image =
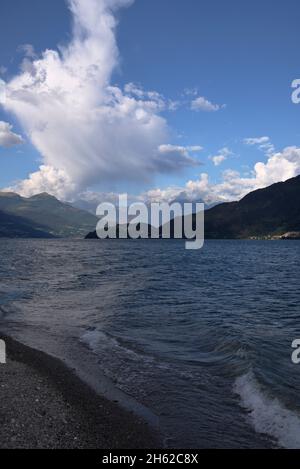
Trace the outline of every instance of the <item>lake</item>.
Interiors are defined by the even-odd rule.
[[[90,240],[0,240],[0,323],[2,331],[31,346],[59,357],[100,391],[136,406],[136,410],[159,424],[167,448],[255,448],[278,447],[300,448],[300,366],[292,363],[292,341],[300,338],[299,306],[300,302],[300,241],[207,241],[200,251],[185,251],[183,241],[175,240]]]

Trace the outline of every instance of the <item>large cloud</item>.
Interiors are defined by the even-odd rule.
[[[187,165],[194,164],[196,160],[182,151],[172,152],[172,157],[161,150],[161,145],[168,143],[169,133],[167,122],[159,113],[164,107],[163,98],[156,93],[141,93],[132,84],[127,86],[125,91],[111,85],[111,75],[118,63],[118,51],[115,35],[116,21],[113,10],[131,4],[133,0],[68,0],[73,18],[73,35],[70,44],[57,50],[46,50],[39,59],[33,54],[26,58],[26,67],[23,62],[20,74],[6,84],[6,97],[1,101],[6,110],[15,114],[33,144],[43,157],[43,166],[27,180],[20,183],[17,189],[25,195],[30,195],[39,191],[41,187],[47,187],[50,192],[65,198],[96,183],[111,181],[147,181],[157,172],[175,171]],[[59,174],[59,193],[53,176]],[[64,192],[61,186],[62,179],[66,182]],[[165,107],[172,107],[168,102]]]
[[[42,165],[38,171],[29,175],[28,179],[21,181],[12,187],[5,188],[4,191],[16,192],[26,197],[29,197],[33,195],[46,192],[47,193],[53,194],[60,199],[65,199],[66,194],[73,195],[76,190],[76,186],[64,170],[57,169],[51,166]]]

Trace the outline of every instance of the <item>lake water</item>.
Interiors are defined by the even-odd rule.
[[[201,251],[185,251],[183,241],[159,240],[117,240],[95,241],[45,240],[0,240],[0,329],[29,345],[61,358],[90,383],[105,393],[137,404],[136,409],[159,423],[167,447],[204,448],[258,448],[278,446],[300,448],[300,365],[291,364],[292,341],[300,337],[300,264],[300,242],[226,241],[208,241]]]

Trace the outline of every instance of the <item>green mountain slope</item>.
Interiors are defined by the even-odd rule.
[[[0,238],[6,237],[13,238],[52,238],[53,236],[49,233],[44,231],[40,226],[20,217],[8,214],[4,212],[0,211]]]
[[[60,237],[77,237],[81,238],[85,236],[87,232],[95,228],[98,221],[96,217],[89,213],[79,209],[75,208],[69,204],[60,202],[58,199],[45,193],[34,196],[30,198],[25,198],[13,193],[0,192],[0,211],[16,217],[21,217],[24,222],[25,219],[28,226],[32,225],[34,229],[36,224],[43,230],[53,236]]]

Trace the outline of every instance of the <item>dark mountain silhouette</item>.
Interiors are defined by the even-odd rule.
[[[243,238],[277,236],[283,235],[287,232],[300,232],[300,176],[284,182],[275,184],[266,188],[252,192],[238,202],[227,203],[219,205],[209,210],[205,214],[205,228],[206,238]]]
[[[145,235],[146,236],[150,238],[151,237],[152,229],[151,225],[145,224],[137,224],[136,227],[136,229],[144,233]],[[96,231],[93,231],[86,235],[85,239],[99,239]],[[118,225],[120,224],[116,225],[116,238],[118,239],[120,236],[120,229],[122,226],[126,226],[126,225]],[[127,225],[127,233],[128,233],[128,226],[130,225]],[[126,238],[130,239],[130,235]],[[105,234],[105,230],[103,233]]]

